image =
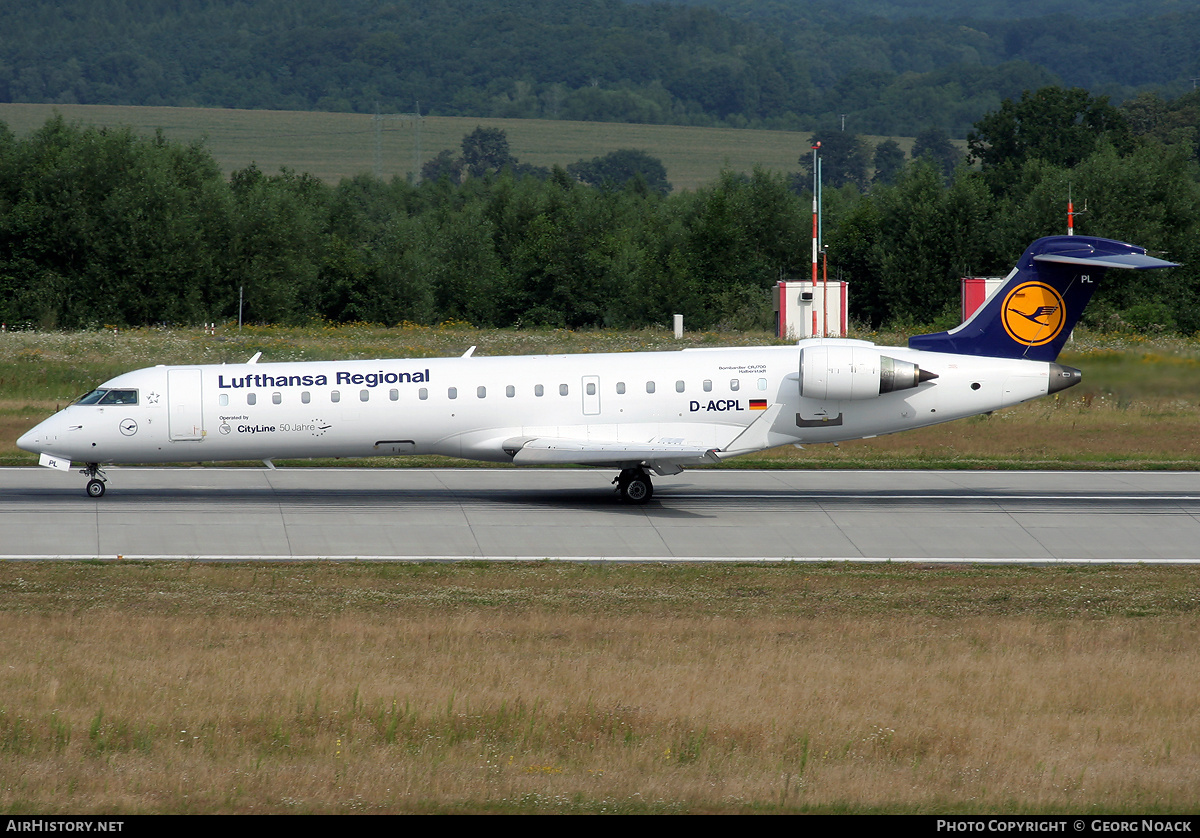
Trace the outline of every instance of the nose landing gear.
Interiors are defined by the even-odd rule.
[[[623,469],[613,482],[616,486],[622,502],[639,506],[646,503],[653,497],[653,486],[649,475],[643,467]]]
[[[86,485],[86,492],[89,497],[98,499],[104,496],[106,489],[106,479],[102,471],[97,463],[88,463],[84,469],[79,473],[89,476],[90,479]]]

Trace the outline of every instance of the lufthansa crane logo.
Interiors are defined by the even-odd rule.
[[[1002,305],[1002,323],[1007,334],[1016,342],[1030,346],[1041,346],[1053,340],[1062,332],[1065,321],[1065,303],[1060,293],[1049,285],[1039,282],[1028,282],[1020,285],[1008,294]]]

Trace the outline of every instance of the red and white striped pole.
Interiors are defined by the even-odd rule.
[[[817,316],[816,297],[818,273],[818,176],[817,153],[821,145],[819,141],[812,146],[813,158],[813,222],[812,255],[812,326],[810,337],[817,337]]]

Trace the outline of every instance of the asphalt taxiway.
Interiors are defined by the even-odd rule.
[[[0,559],[202,559],[521,560],[776,561],[1200,562],[1200,472],[1056,472],[695,470],[655,481],[655,498],[645,506],[624,506],[614,494],[609,471],[581,469],[258,469],[210,468],[112,468],[105,498],[87,498],[82,475],[37,468],[0,469]]]

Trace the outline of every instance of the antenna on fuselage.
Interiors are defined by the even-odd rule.
[[[1074,236],[1074,216],[1086,213],[1086,202],[1083,210],[1075,213],[1073,206],[1073,202],[1070,183],[1069,185],[1067,223],[1067,236]]]

